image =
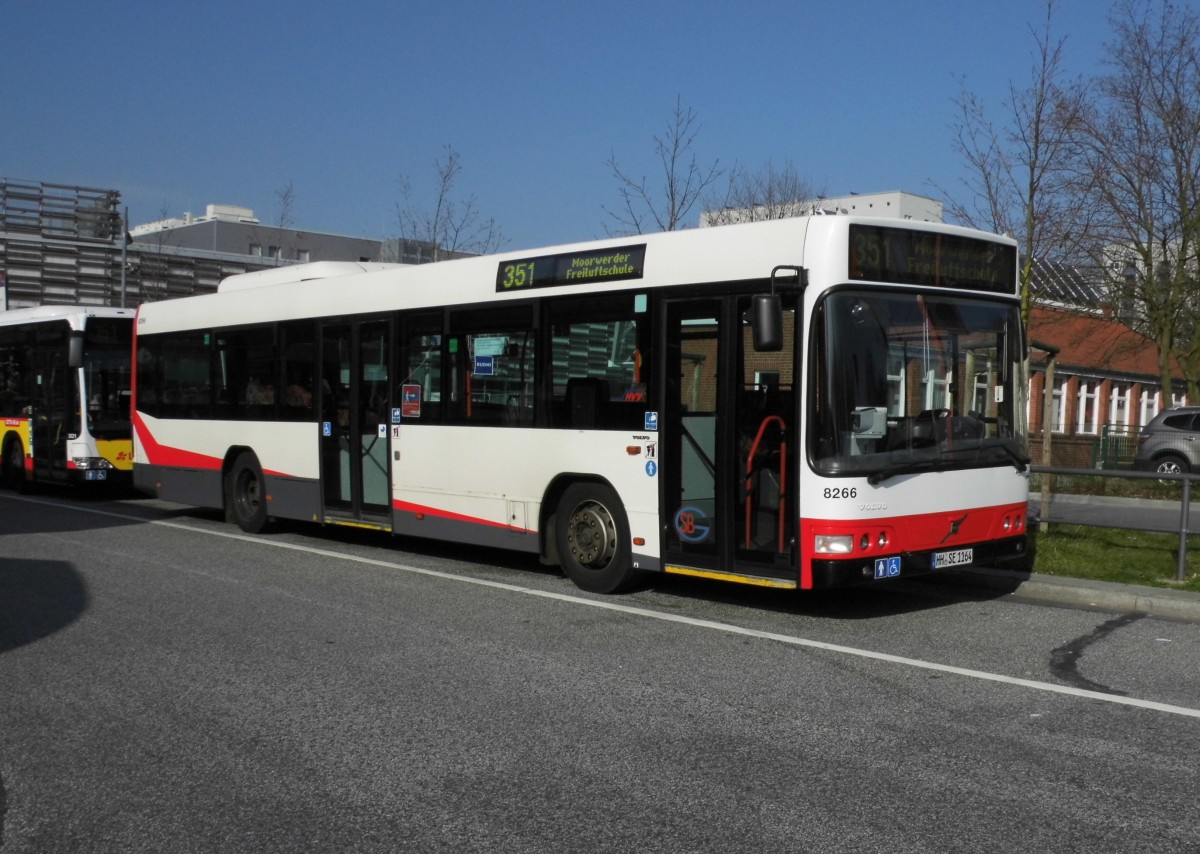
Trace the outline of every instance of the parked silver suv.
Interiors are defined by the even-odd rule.
[[[1186,473],[1200,470],[1200,406],[1187,406],[1163,410],[1150,421],[1139,433],[1138,444],[1134,460],[1134,469],[1156,471],[1160,473]]]

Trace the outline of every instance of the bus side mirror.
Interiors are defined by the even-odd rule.
[[[85,333],[81,330],[72,330],[69,335],[67,360],[69,369],[77,369],[83,367],[84,363],[84,339]]]
[[[749,318],[753,336],[753,345],[755,350],[761,352],[776,352],[783,349],[783,316],[781,300],[777,294],[757,294],[752,297]]]

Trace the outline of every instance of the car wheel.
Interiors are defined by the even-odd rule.
[[[1189,473],[1189,467],[1185,459],[1177,456],[1169,455],[1160,458],[1155,465],[1155,471],[1160,474],[1168,474],[1172,475]]]

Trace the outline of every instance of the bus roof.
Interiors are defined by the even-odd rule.
[[[1016,247],[1011,239],[955,226],[880,218],[838,215],[805,217],[615,238],[416,265],[315,262],[226,278],[218,293],[145,304],[139,310],[138,334],[198,328],[453,305],[497,303],[526,296],[531,287],[540,287],[542,296],[653,289],[666,286],[770,279],[773,266],[792,265],[810,268],[810,282],[822,286],[848,281],[847,247],[850,227],[855,224],[968,237]],[[591,268],[577,278],[565,274],[546,282],[505,290],[500,284],[503,269],[546,261]],[[588,274],[596,270],[616,270],[609,279]],[[1008,296],[1016,295],[1015,275]]]
[[[84,305],[45,305],[33,307],[0,311],[0,327],[28,323],[34,323],[58,320],[67,320],[73,329],[83,328],[87,317],[116,318],[127,318],[131,320],[135,317],[135,309]]]
[[[315,279],[325,279],[396,268],[412,266],[407,264],[368,262],[348,262],[321,261],[304,264],[292,265],[233,275],[221,280],[217,291],[223,293],[238,290],[283,284],[294,284]]]

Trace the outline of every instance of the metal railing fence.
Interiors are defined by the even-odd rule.
[[[1178,528],[1179,544],[1177,552],[1176,581],[1185,581],[1188,544],[1189,527],[1191,491],[1192,484],[1200,480],[1200,474],[1164,474],[1155,472],[1086,468],[1074,468],[1032,465],[1029,472],[1042,476],[1041,502],[1038,517],[1040,526],[1051,523],[1084,524],[1102,524],[1076,521],[1055,520],[1051,511],[1053,500],[1053,477],[1057,475],[1098,478],[1111,478],[1131,480],[1143,479],[1163,482],[1180,481],[1182,486]],[[1101,526],[1129,529],[1142,529],[1129,526],[1106,522]]]

